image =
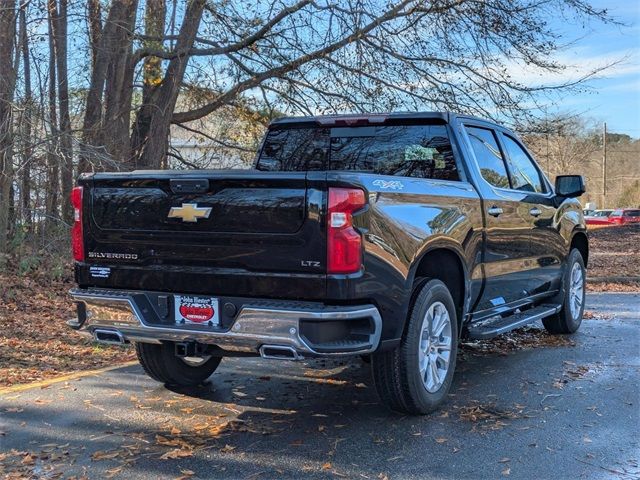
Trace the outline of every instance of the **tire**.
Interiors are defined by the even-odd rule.
[[[568,257],[566,270],[562,280],[562,293],[558,300],[562,307],[558,313],[552,316],[543,319],[543,325],[549,333],[556,334],[570,334],[576,332],[581,325],[585,303],[585,285],[586,273],[582,256],[577,249],[572,249]]]
[[[182,358],[175,356],[174,344],[169,342],[160,344],[136,343],[135,346],[138,359],[144,370],[148,376],[157,381],[168,385],[179,386],[194,386],[202,383],[211,376],[221,362],[221,357],[211,357],[203,359],[203,362],[196,365],[191,365]]]
[[[375,386],[381,401],[392,410],[404,413],[419,415],[430,413],[438,408],[447,398],[454,374],[458,341],[458,325],[454,301],[447,287],[438,279],[419,283],[415,290],[404,333],[399,346],[395,349],[372,354],[372,373]],[[436,343],[432,343],[436,337],[422,340],[424,328],[428,328],[427,333],[439,320],[444,319],[443,312],[448,315],[448,322]],[[449,352],[445,362],[446,348],[436,346],[447,344],[445,336],[449,338]],[[436,382],[431,365],[435,365],[439,383]],[[431,355],[421,354],[426,349]],[[446,369],[437,368],[446,364]],[[437,358],[435,363],[428,360]]]

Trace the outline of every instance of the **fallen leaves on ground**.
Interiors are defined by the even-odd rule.
[[[628,282],[624,283],[616,282],[591,282],[587,281],[586,290],[589,292],[608,292],[623,293],[627,292],[631,293],[640,292],[640,281],[636,282]]]
[[[486,404],[474,403],[474,404],[462,407],[454,406],[460,419],[474,424],[474,429],[491,430],[498,430],[509,424],[504,421],[509,420],[531,417],[524,412],[524,405],[517,405],[512,409],[504,409],[497,407],[494,403]]]
[[[68,290],[74,286],[70,276],[62,280],[53,280],[43,273],[33,272],[27,276],[21,276],[16,273],[4,271],[0,275],[0,322],[3,328],[0,332],[0,387],[32,382],[54,377],[68,373],[99,368],[129,361],[136,358],[132,348],[99,346],[72,331],[65,322],[76,315],[74,305],[68,295]]]
[[[98,451],[94,452],[91,456],[92,460],[96,461],[113,459],[118,457],[121,453],[119,450],[114,450],[116,451],[111,451],[107,452],[103,451]]]
[[[188,457],[192,457],[194,454],[192,450],[180,449],[176,448],[165,453],[158,458],[165,460],[172,459],[176,459]]]
[[[227,456],[244,455],[230,439],[235,435],[251,435],[262,436],[286,430],[289,425],[278,426],[278,421],[287,418],[287,414],[277,414],[267,419],[231,419],[227,413],[212,414],[196,405],[190,397],[178,394],[170,395],[169,399],[158,399],[156,391],[150,391],[148,395],[138,393],[133,404],[153,402],[159,410],[172,409],[174,416],[158,415],[155,428],[147,428],[143,431],[130,430],[111,427],[103,431],[96,431],[83,442],[79,442],[70,447],[69,443],[61,445],[55,443],[29,444],[30,451],[0,452],[0,478],[59,478],[64,473],[66,479],[78,465],[89,461],[94,464],[91,469],[99,468],[103,478],[126,478],[132,466],[144,458],[182,466],[186,465],[177,463],[199,455],[209,455],[213,452]],[[194,415],[184,415],[176,403],[194,406]],[[188,470],[181,472],[178,478],[185,480],[196,474]],[[103,408],[87,400],[85,404],[97,408]]]
[[[614,318],[614,316],[610,314],[598,312],[596,312],[589,310],[584,310],[583,315],[583,319],[588,320],[609,320],[613,318]]]
[[[51,444],[46,449],[42,449],[40,452],[32,451],[23,451],[12,449],[6,452],[0,453],[0,477],[10,479],[51,478],[61,478],[66,471],[69,464],[75,461],[79,454],[76,450],[69,448],[69,444],[59,445]]]
[[[186,480],[190,478],[195,475],[195,472],[191,470],[186,469],[182,469],[180,470],[181,476],[177,477],[176,480]]]
[[[640,251],[637,247],[640,243],[640,225],[626,225],[594,230],[589,232],[589,247],[588,276],[595,277],[637,277],[640,273]]]
[[[640,292],[640,251],[636,247],[640,242],[640,225],[627,225],[599,229],[589,232],[590,252],[588,266],[588,276],[587,291],[598,292]]]
[[[487,354],[500,354],[505,355],[510,352],[525,349],[544,347],[558,347],[575,346],[575,342],[567,335],[551,335],[542,328],[534,326],[526,326],[503,334],[497,337],[487,340],[481,340],[463,341],[460,345],[462,352],[480,353]]]

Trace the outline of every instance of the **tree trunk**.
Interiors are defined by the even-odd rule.
[[[31,191],[31,165],[33,153],[32,136],[33,111],[34,105],[32,93],[31,78],[31,69],[29,44],[26,25],[26,11],[27,5],[23,4],[20,9],[19,15],[20,23],[20,35],[23,61],[24,81],[24,103],[21,138],[22,136],[22,172],[20,201],[21,217],[27,232],[31,232],[32,224]]]
[[[193,46],[204,8],[205,0],[191,0],[188,5],[176,44],[176,51],[180,53],[170,61],[163,79],[153,96],[152,103],[154,108],[150,112],[139,110],[138,115],[148,115],[148,118],[137,118],[132,136],[132,152],[134,156],[136,168],[158,168],[166,162],[167,144],[170,131],[171,121],[189,57],[188,52]]]
[[[95,68],[96,61],[98,53],[102,31],[101,11],[100,0],[88,0],[87,5],[88,15],[89,38],[92,55],[92,68]]]
[[[91,84],[86,102],[83,136],[83,143],[80,148],[80,152],[77,170],[77,174],[91,170],[91,160],[92,154],[91,149],[85,147],[93,144],[92,140],[95,140],[95,132],[87,130],[87,124],[90,127],[97,127],[96,124],[92,125],[87,117],[87,111],[90,107],[93,116],[100,115],[101,107],[96,104],[101,102],[102,89],[102,85],[98,85],[100,76],[103,75],[101,68],[98,64],[98,61],[104,61],[104,55],[100,55],[101,47],[101,41],[103,32],[101,12],[100,0],[88,0],[88,18],[89,40],[92,54],[91,75]],[[94,112],[97,107],[98,113]],[[99,92],[99,96],[95,95]]]
[[[45,207],[46,217],[44,231],[49,232],[56,223],[56,219],[59,217],[58,212],[59,167],[60,161],[59,157],[58,126],[56,107],[56,58],[55,54],[54,29],[53,25],[55,12],[55,0],[49,0],[48,7],[49,41],[49,77],[48,81],[49,137],[47,155],[46,207]]]
[[[133,86],[133,67],[131,63],[132,35],[135,24],[137,4],[137,0],[126,2],[122,17],[118,19],[118,26],[110,37],[109,44],[113,52],[108,66],[105,88],[105,102],[104,125],[109,127],[103,138],[106,150],[118,164],[127,163],[129,158],[129,149],[128,145],[130,128],[131,102]]]
[[[145,37],[147,37],[143,44],[143,47],[158,50],[163,50],[163,40],[157,40],[164,36],[166,11],[165,0],[146,0],[145,21]],[[156,88],[162,81],[162,61],[159,57],[149,56],[145,58],[143,70],[143,105],[147,104]]]
[[[62,218],[65,223],[71,224],[73,220],[73,213],[71,204],[69,200],[73,183],[73,150],[69,109],[67,58],[67,0],[59,0],[59,8],[56,0],[49,0],[53,11],[52,17],[53,34],[57,71],[58,104],[59,114],[59,133],[60,137],[61,175]]]
[[[84,172],[100,166],[100,160],[104,155],[106,142],[113,147],[115,142],[111,139],[115,129],[119,132],[125,119],[128,127],[129,111],[123,113],[122,105],[130,104],[131,87],[129,55],[122,57],[130,51],[132,30],[135,20],[137,0],[113,0],[111,7],[100,36],[100,41],[92,71],[90,85],[87,96],[83,126],[83,136],[80,157],[79,171]],[[115,119],[120,123],[116,126],[110,125],[105,118]],[[122,88],[130,90],[121,96]],[[109,93],[105,96],[105,84]],[[103,118],[103,109],[108,112]]]
[[[162,62],[160,58],[153,56],[149,56],[145,58],[143,70],[143,100],[135,119],[132,136],[132,150],[133,168],[137,167],[136,159],[138,152],[135,147],[143,144],[143,139],[137,138],[141,133],[148,131],[151,117],[154,110],[157,93],[162,82]],[[147,0],[145,15],[145,38],[144,47],[159,50],[163,49],[163,41],[154,39],[161,38],[164,34],[166,10],[164,0]]]
[[[3,72],[0,76],[0,253],[6,253],[8,248],[9,214],[11,203],[11,197],[13,174],[13,160],[12,111],[15,83],[14,50],[16,29],[15,0],[0,0],[0,72]]]

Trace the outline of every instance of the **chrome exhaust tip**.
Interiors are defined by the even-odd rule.
[[[275,345],[262,345],[259,350],[261,357],[266,359],[289,360],[299,361],[305,358],[297,352],[294,348],[289,346]]]
[[[104,344],[115,345],[122,345],[126,343],[124,336],[117,330],[97,329],[93,331],[93,336],[96,342]]]

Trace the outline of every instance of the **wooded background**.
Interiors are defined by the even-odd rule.
[[[249,167],[265,127],[272,118],[283,115],[402,110],[451,110],[496,119],[519,130],[548,173],[584,173],[588,178],[589,195],[602,206],[638,206],[640,195],[638,179],[639,142],[624,135],[609,134],[606,195],[602,183],[603,137],[597,122],[557,108],[563,97],[583,87],[601,68],[565,84],[522,84],[509,75],[514,68],[535,67],[552,75],[567,67],[552,60],[564,40],[547,24],[547,19],[560,17],[569,22],[616,22],[584,0],[438,0],[434,1],[336,0],[258,0],[250,3],[240,0],[0,0],[0,256],[32,254],[65,251],[72,214],[68,198],[76,177],[83,172],[151,168]],[[556,105],[557,116],[540,115]]]

